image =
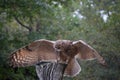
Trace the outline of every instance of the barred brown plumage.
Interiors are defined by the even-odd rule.
[[[9,60],[10,60],[9,62],[11,66],[16,67],[21,67],[32,66],[38,64],[40,62],[51,62],[66,63],[67,65],[66,70],[65,68],[65,72],[64,74],[68,76],[76,76],[81,70],[81,68],[76,59],[76,58],[80,59],[87,60],[97,59],[101,64],[105,64],[105,62],[103,58],[103,57],[100,56],[97,51],[83,41],[81,40],[76,41],[64,40],[51,41],[49,40],[40,39],[40,40],[35,41],[24,47],[17,50],[10,55]]]

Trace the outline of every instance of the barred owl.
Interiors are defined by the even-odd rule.
[[[17,50],[10,55],[9,60],[10,65],[14,67],[20,67],[33,66],[41,62],[53,62],[66,63],[68,64],[65,70],[64,75],[69,76],[76,76],[81,70],[81,68],[77,60],[75,59],[79,58],[77,59],[90,60],[97,59],[101,64],[105,64],[105,60],[99,55],[97,51],[83,41],[81,40],[76,41],[64,40],[51,41],[49,40],[39,39],[41,40],[37,40],[33,42],[28,45]]]

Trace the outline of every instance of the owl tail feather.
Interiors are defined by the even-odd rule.
[[[65,70],[64,75],[64,76],[73,77],[79,74],[81,70],[81,68],[78,62],[74,57],[68,64]]]

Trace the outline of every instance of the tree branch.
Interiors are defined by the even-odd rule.
[[[36,25],[36,31],[39,31],[40,29],[40,24],[39,20],[35,21],[37,22]]]
[[[30,27],[25,25],[15,16],[14,17],[17,22],[18,23],[23,27],[29,30],[30,31],[33,29],[31,28]]]

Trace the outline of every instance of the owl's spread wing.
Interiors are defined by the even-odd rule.
[[[86,60],[91,60],[96,59],[102,64],[106,63],[105,62],[105,59],[104,61],[103,57],[100,56],[98,52],[89,45],[83,41],[82,40],[78,40],[80,41],[76,41],[72,43],[78,48],[78,54],[76,56],[81,59]]]
[[[53,45],[54,45],[54,41],[44,40],[38,40],[34,42],[33,42],[30,44],[24,47],[19,49],[11,54],[9,58],[9,62],[11,66],[15,67],[19,67],[30,66],[37,64],[38,62],[45,61],[55,61],[56,59],[56,55]]]
[[[73,77],[77,75],[77,73],[78,75],[81,70],[81,68],[78,62],[74,57],[68,64],[65,70],[64,75],[65,76],[69,76]]]

